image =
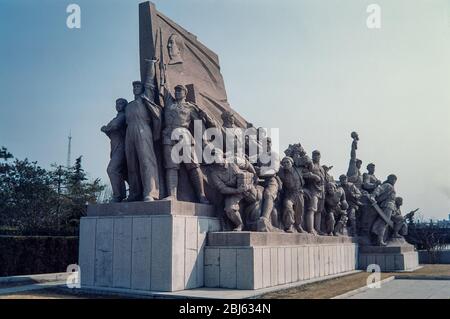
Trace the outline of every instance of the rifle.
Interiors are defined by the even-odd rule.
[[[163,91],[162,93],[163,88],[166,84],[166,66],[164,63],[164,54],[163,43],[162,30],[163,29],[159,28],[160,39],[160,56],[159,60],[160,66],[160,92],[163,96]]]
[[[418,208],[414,210],[405,215],[404,218],[406,220],[412,219],[414,215],[419,209],[420,208]]]

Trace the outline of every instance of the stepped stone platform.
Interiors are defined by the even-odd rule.
[[[210,246],[259,246],[282,245],[294,245],[317,244],[336,244],[340,243],[344,244],[349,243],[356,243],[357,241],[353,237],[341,236],[315,236],[305,233],[263,232],[250,232],[246,231],[238,232],[216,232],[208,234],[207,245]]]
[[[196,203],[173,200],[158,200],[160,201],[146,202],[130,202],[114,203],[89,205],[87,211],[87,216],[90,217],[113,216],[127,216],[131,215],[135,216],[142,215],[148,216],[149,215],[175,215],[192,216],[215,217],[215,213],[214,206],[205,204]]]
[[[258,289],[271,287],[348,272],[358,269],[358,245],[356,239],[350,237],[316,236],[305,234],[246,232],[213,232],[208,234],[205,250],[205,286],[212,288],[251,289]]]
[[[382,271],[403,271],[417,268],[417,253],[412,245],[396,243],[386,247],[358,245],[358,238],[343,236],[314,236],[306,233],[260,232],[222,232],[220,219],[215,216],[215,206],[180,201],[162,200],[163,201],[90,205],[86,217],[81,218],[79,261],[82,287],[89,289],[117,289],[148,292],[172,292],[204,287],[209,288],[248,290],[264,289],[347,273],[359,269],[366,270],[369,264],[379,264]]]
[[[419,267],[418,258],[418,253],[415,249],[414,246],[406,243],[399,244],[401,245],[381,246],[360,246],[359,257],[358,263],[361,270],[366,270],[368,266],[374,264],[379,265],[382,272],[411,271],[415,270]]]
[[[81,286],[87,288],[120,288],[133,290],[156,291],[175,291],[200,287],[204,287],[204,251],[208,232],[220,231],[220,220],[214,216],[214,206],[194,203],[163,200],[163,201],[90,205],[88,209],[87,217],[81,218],[80,227],[80,238],[79,261],[81,276]]]

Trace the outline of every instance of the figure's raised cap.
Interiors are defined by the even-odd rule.
[[[184,90],[186,94],[188,91],[188,90],[184,85],[178,84],[180,85],[176,85],[174,89],[176,90],[174,91]]]

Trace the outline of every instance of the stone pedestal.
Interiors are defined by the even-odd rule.
[[[382,272],[410,271],[415,270],[419,266],[418,259],[418,254],[413,245],[412,245],[406,243],[398,246],[365,246],[361,245],[359,251],[359,265],[360,269],[365,271],[369,265],[374,264],[379,265]]]
[[[147,203],[141,202],[92,205],[88,207],[87,216],[81,219],[80,232],[79,262],[81,273],[81,285],[85,288],[123,288],[133,290],[158,291],[174,291],[195,288],[204,286],[204,252],[207,232],[220,231],[220,221],[215,217],[214,206],[185,202],[163,200]]]
[[[270,233],[252,232],[218,232],[209,234],[205,251],[205,286],[238,289],[259,289],[342,273],[357,269],[357,263],[358,245],[355,239],[349,237],[315,236],[306,234]]]

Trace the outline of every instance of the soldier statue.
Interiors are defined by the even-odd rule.
[[[260,219],[258,222],[258,231],[270,231],[271,226],[279,226],[277,225],[271,225],[271,220],[272,213],[276,210],[275,205],[275,201],[277,200],[279,192],[281,188],[281,182],[277,174],[280,168],[280,163],[279,156],[276,152],[272,150],[272,143],[270,137],[265,137],[266,141],[263,145],[265,144],[266,148],[262,153],[258,154],[258,161],[254,167],[258,176],[262,180],[263,192],[262,210]]]
[[[401,207],[403,204],[403,198],[401,197],[396,197],[395,200],[395,209],[391,217],[392,220],[394,224],[392,238],[402,238],[408,234],[408,226],[406,221],[412,219],[414,215],[418,210],[418,209],[412,211],[404,216],[403,217],[401,211]]]
[[[362,194],[358,188],[352,183],[348,181],[348,177],[344,174],[339,177],[340,185],[345,192],[346,200],[348,204],[347,214],[350,231],[350,235],[355,236],[357,235],[357,218],[356,214],[358,210],[361,205],[360,200]]]
[[[363,178],[362,189],[368,192],[368,193],[372,193],[380,184],[381,186],[381,181],[374,175],[375,171],[375,164],[371,163],[370,162],[367,166],[367,173],[363,173]]]
[[[304,174],[306,191],[305,192],[307,200],[306,201],[305,225],[308,232],[314,234],[322,234],[322,215],[324,210],[325,192],[324,185],[325,187],[325,172],[320,163],[321,154],[318,150],[312,151],[312,162],[308,160],[306,173]]]
[[[325,182],[323,169],[317,161],[318,156],[320,160],[320,153],[315,152],[312,157],[315,157],[316,163],[313,163],[308,157],[305,162],[305,167],[303,170],[303,177],[305,181],[304,193],[305,197],[305,231],[314,235],[322,234],[321,225],[321,217],[324,207],[324,182]]]
[[[345,222],[347,219],[347,214],[348,204],[345,195],[345,191],[334,183],[327,183],[325,189],[325,233],[328,235],[332,235],[343,234],[344,230],[342,226],[345,226]],[[339,228],[334,226],[339,225]]]
[[[281,168],[279,171],[278,175],[281,180],[283,187],[283,199],[282,212],[284,228],[286,232],[292,233],[296,231],[300,233],[304,232],[302,226],[304,210],[304,198],[303,189],[304,181],[301,169],[294,166],[294,161],[291,157],[285,156],[281,162]]]
[[[116,100],[116,106],[117,114],[115,118],[110,121],[107,125],[101,127],[101,131],[107,135],[110,139],[110,144],[111,148],[110,155],[110,161],[107,168],[107,173],[109,177],[113,193],[112,202],[122,202],[126,197],[126,187],[125,182],[127,178],[127,168],[125,150],[126,118],[125,120],[125,109],[128,103],[126,99],[120,98]]]
[[[143,200],[147,202],[159,199],[159,174],[157,161],[155,153],[154,142],[160,139],[161,125],[161,107],[155,103],[155,87],[154,82],[155,78],[154,65],[157,60],[148,61],[147,73],[144,85],[141,81],[133,81],[133,92],[135,96],[134,100],[128,104],[125,110],[125,115],[127,127],[125,141],[125,147],[130,191],[129,192],[128,201],[136,201]]]
[[[376,219],[373,225],[371,230],[373,234],[377,235],[377,244],[381,246],[386,246],[385,238],[386,230],[391,222],[391,218],[396,208],[395,204],[396,192],[394,187],[397,180],[397,178],[393,173],[387,177],[387,180],[377,187],[372,193],[370,197],[370,201],[375,208],[381,208],[376,212],[380,215]]]
[[[246,158],[237,158],[233,156],[232,160],[225,158],[222,152],[216,149],[216,160],[210,176],[212,185],[224,196],[224,210],[226,215],[233,225],[233,231],[241,231],[244,227],[244,223],[240,211],[240,202],[253,203],[257,200],[257,190],[255,186],[256,177],[256,172],[252,164]]]
[[[187,169],[190,180],[200,203],[208,204],[209,202],[206,197],[204,187],[203,174],[201,170],[195,146],[195,141],[190,129],[191,125],[196,121],[204,121],[209,126],[216,126],[215,122],[202,110],[197,106],[192,103],[186,101],[188,90],[184,85],[177,85],[174,89],[174,95],[169,91],[167,82],[165,82],[162,87],[164,94],[164,120],[163,125],[162,138],[164,161],[164,166],[166,174],[166,179],[168,198],[177,199],[178,182],[180,165],[182,162]],[[175,144],[181,142],[188,146],[189,152],[187,160],[183,157],[181,160],[176,156],[181,155],[177,152],[173,152]],[[182,141],[174,139],[174,134],[177,137],[182,137]]]

